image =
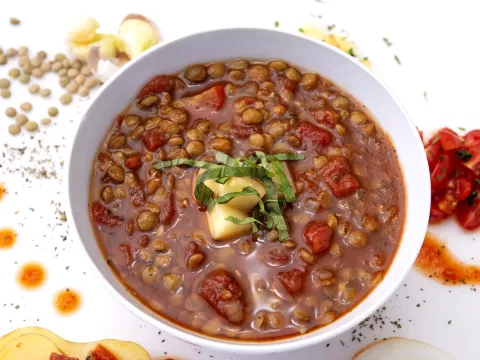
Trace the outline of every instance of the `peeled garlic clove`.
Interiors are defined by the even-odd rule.
[[[153,23],[143,16],[135,14],[131,14],[123,20],[119,28],[118,36],[123,42],[123,50],[131,59],[137,56],[147,49],[159,42],[159,37],[157,29]]]
[[[101,56],[101,48],[98,46],[90,46],[88,53],[87,65],[92,72],[101,82],[105,82],[110,77],[122,66],[130,60],[126,56],[122,56],[115,58],[103,59]]]
[[[369,345],[354,355],[353,360],[402,360],[406,359],[425,360],[455,360],[455,357],[442,350],[425,343],[415,340],[403,338],[390,338],[377,341]]]
[[[96,31],[100,26],[96,19],[92,17],[86,17],[76,22],[73,27],[67,35],[67,39],[72,42],[81,43],[90,43],[97,40],[97,35]]]
[[[71,52],[75,58],[80,60],[87,61],[90,47],[97,47],[99,50],[99,54],[100,58],[105,59],[115,58],[117,55],[117,38],[115,35],[107,34],[98,34],[97,40],[89,44],[78,43],[74,42],[70,43]]]

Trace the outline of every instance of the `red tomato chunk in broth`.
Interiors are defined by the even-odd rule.
[[[266,62],[235,59],[229,61],[190,65],[177,74],[161,74],[152,78],[138,91],[135,101],[119,112],[99,147],[92,169],[90,193],[90,217],[99,244],[110,267],[127,289],[154,312],[194,331],[221,338],[265,341],[298,335],[328,324],[357,306],[380,280],[392,261],[402,231],[405,199],[402,175],[393,147],[379,126],[355,99],[321,76],[298,68],[281,60]],[[259,177],[233,176],[205,181],[206,188],[197,184],[198,175],[218,166],[240,173],[246,171]],[[459,181],[447,189],[456,196],[464,197],[469,185]],[[431,168],[436,168],[441,148],[432,142]],[[251,169],[239,171],[240,163]],[[471,224],[467,213],[462,221]],[[252,165],[252,157],[259,161]]]

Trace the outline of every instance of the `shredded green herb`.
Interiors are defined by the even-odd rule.
[[[214,192],[204,182],[211,179],[220,184],[225,184],[231,177],[249,177],[257,179],[264,184],[266,193],[265,200],[259,198],[259,203],[252,211],[252,216],[244,219],[240,219],[230,216],[225,219],[236,224],[252,224],[252,229],[255,233],[261,229],[271,230],[275,227],[278,232],[280,241],[285,241],[289,239],[288,226],[282,213],[286,202],[295,202],[295,193],[291,183],[288,179],[281,161],[304,160],[304,154],[293,154],[283,153],[270,155],[257,151],[247,158],[241,157],[233,158],[219,151],[215,153],[215,163],[181,158],[169,161],[161,161],[154,164],[154,168],[162,169],[174,166],[185,165],[205,169],[197,178],[194,191],[195,198],[208,208],[210,213],[216,204],[225,204],[236,197],[256,195],[260,198],[260,194],[253,187],[245,187],[242,191],[229,193],[215,198]],[[276,176],[279,180],[279,185],[273,181]],[[279,193],[283,195],[279,200]]]
[[[427,91],[424,91],[423,95],[426,102],[427,100],[428,102],[428,96]]]
[[[469,152],[463,149],[461,149],[456,151],[456,155],[463,161],[465,162],[469,160],[472,156],[472,153]]]
[[[354,52],[353,48],[349,48],[348,53],[350,56],[355,57],[356,56]]]
[[[300,33],[304,33],[305,32],[304,29],[300,28],[298,28],[298,30]]]
[[[274,25],[275,27],[279,27],[279,21],[275,21]]]
[[[475,184],[480,185],[480,178],[475,178],[474,181]]]
[[[385,37],[384,36],[383,40],[386,44],[387,46],[391,46],[393,43],[389,41],[389,39]]]
[[[458,129],[462,131],[466,131],[466,128],[462,127],[458,127]]]
[[[334,30],[333,29],[337,26],[334,24],[330,25],[327,26],[328,31]]]
[[[473,206],[478,193],[476,192],[478,191],[472,191],[468,197],[467,199],[467,203],[469,206]]]
[[[394,55],[394,58],[396,62],[400,65],[402,65],[400,60],[398,56],[396,55]]]

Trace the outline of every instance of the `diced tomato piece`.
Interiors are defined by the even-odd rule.
[[[437,138],[433,138],[433,140],[429,141],[426,146],[425,149],[426,154],[430,172],[434,170],[436,164],[437,164],[441,149],[441,147],[440,143]]]
[[[92,205],[92,210],[91,212],[92,216],[98,223],[112,227],[113,226],[123,223],[123,219],[121,217],[114,215],[112,215],[110,210],[105,207],[98,202],[94,202]]]
[[[142,161],[140,156],[138,155],[131,155],[127,157],[125,161],[125,165],[128,169],[135,170],[139,169],[142,165]]]
[[[309,110],[310,115],[319,123],[333,128],[337,123],[339,119],[339,114],[332,110],[321,108],[315,108]]]
[[[224,85],[216,85],[205,91],[197,95],[190,97],[184,99],[186,104],[194,107],[197,109],[209,109],[217,111],[223,107],[225,100],[225,96]]]
[[[480,227],[480,193],[477,191],[473,191],[467,199],[459,203],[455,216],[460,225],[464,228],[468,230],[474,230]]]
[[[320,174],[334,194],[339,197],[346,196],[350,194],[360,187],[358,180],[351,174],[351,170],[346,159],[343,157],[339,157],[335,159],[330,161],[324,166],[320,170]]]
[[[332,138],[332,134],[328,131],[306,121],[301,121],[297,126],[294,131],[299,138],[300,138],[302,147],[309,150],[321,150],[331,142]]]
[[[450,180],[456,169],[457,161],[455,151],[448,152],[441,152],[439,156],[438,161],[434,169],[431,173],[431,184],[432,192],[444,188]]]
[[[431,224],[439,223],[449,217],[449,215],[440,210],[439,206],[438,208],[438,203],[440,199],[433,198],[431,204],[429,222]]]
[[[480,148],[480,130],[472,130],[464,136],[465,142],[465,146],[469,148],[473,147]]]
[[[451,191],[454,197],[457,201],[461,201],[466,199],[468,197],[472,190],[472,186],[473,174],[471,178],[462,178],[458,177],[454,179],[453,178],[449,184],[449,188],[453,189]]]
[[[94,359],[97,360],[118,360],[112,353],[103,346],[99,344],[98,344],[94,350],[92,352],[92,356],[94,356]]]
[[[295,269],[288,272],[281,272],[277,273],[276,277],[281,281],[285,288],[290,294],[295,295],[301,292],[303,285],[303,279],[305,275],[305,272],[298,269]]]
[[[304,230],[304,237],[308,245],[310,245],[314,254],[317,255],[328,249],[333,230],[329,226],[324,223],[320,221],[314,221],[307,224]]]
[[[171,76],[160,75],[153,78],[146,83],[137,95],[137,99],[142,98],[148,95],[153,94],[157,94],[163,92],[169,92],[173,90],[175,86],[175,78]]]
[[[473,147],[469,148],[469,152],[473,155],[466,161],[461,163],[463,164],[463,165],[472,171],[478,176],[480,176],[480,143],[479,143],[477,148],[473,148]]]
[[[455,132],[448,128],[441,128],[437,133],[438,138],[439,136],[439,140],[440,144],[444,151],[448,151],[452,150],[457,149],[463,146],[463,142],[462,138],[455,133]]]
[[[198,294],[206,300],[218,313],[226,318],[233,323],[240,323],[244,316],[243,292],[239,283],[226,271],[222,269],[214,271],[207,275],[201,286],[198,290]]]
[[[78,358],[74,357],[69,357],[65,355],[55,353],[51,353],[50,356],[50,360],[79,360]]]
[[[160,128],[153,128],[146,133],[143,138],[143,142],[146,148],[150,151],[155,151],[166,142],[165,137]]]

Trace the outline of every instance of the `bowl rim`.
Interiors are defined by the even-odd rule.
[[[170,325],[168,319],[158,320],[138,308],[115,288],[104,275],[88,252],[86,245],[80,234],[72,207],[71,196],[71,159],[79,138],[80,130],[92,107],[98,100],[104,92],[109,91],[110,84],[140,60],[174,43],[199,36],[223,32],[260,32],[279,33],[283,35],[306,40],[336,53],[354,64],[359,71],[367,72],[383,89],[396,104],[400,112],[413,134],[417,133],[416,142],[423,147],[420,137],[414,124],[409,115],[397,97],[383,81],[369,69],[349,55],[327,43],[302,34],[292,33],[284,30],[252,27],[237,27],[233,28],[220,28],[198,32],[157,44],[126,64],[110,77],[94,95],[80,119],[80,123],[68,150],[68,154],[64,190],[67,205],[66,210],[68,218],[72,220],[73,225],[71,229],[72,235],[79,239],[83,249],[94,270],[95,275],[112,296],[125,308],[136,316],[150,325],[186,342],[218,351],[231,353],[248,354],[264,354],[294,351],[326,341],[346,332],[358,324],[373,313],[386,302],[398,288],[412,267],[423,242],[423,238],[426,233],[428,225],[428,213],[424,217],[424,226],[417,231],[423,235],[400,271],[397,272],[397,282],[392,282],[386,290],[378,295],[378,299],[366,309],[355,316],[346,323],[331,329],[321,337],[317,336],[306,337],[302,335],[291,337],[260,341],[231,340],[223,338],[215,338],[192,330],[187,332],[182,325],[177,328]],[[426,207],[430,208],[430,178],[426,156],[423,156],[423,174],[418,174],[419,178],[424,177],[425,196],[424,203]],[[408,188],[405,182],[405,202],[408,203]],[[355,311],[359,304],[371,295],[369,294],[349,312]],[[407,214],[404,221],[401,240],[403,240],[403,233],[408,216]],[[395,262],[398,251],[398,247],[390,266]],[[314,334],[316,329],[307,333]],[[403,175],[402,163],[400,167]]]

